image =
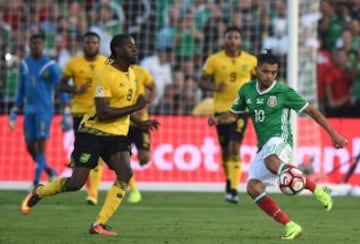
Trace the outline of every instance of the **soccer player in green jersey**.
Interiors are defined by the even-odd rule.
[[[238,91],[238,95],[231,108],[228,112],[218,116],[211,116],[208,120],[209,126],[232,122],[247,109],[248,109],[255,128],[258,142],[258,151],[256,156],[249,169],[247,184],[247,192],[257,205],[266,213],[276,221],[285,226],[285,234],[281,239],[294,239],[302,234],[302,227],[291,220],[275,201],[266,194],[266,186],[270,184],[274,184],[278,175],[287,168],[295,167],[291,163],[293,139],[290,127],[290,110],[292,109],[299,113],[303,111],[307,114],[327,131],[335,148],[342,148],[346,146],[347,140],[338,134],[331,126],[320,112],[306,101],[293,89],[276,81],[276,77],[279,69],[279,60],[267,49],[267,53],[259,55],[256,70],[257,79],[247,83]],[[306,180],[305,188],[311,191],[316,198],[320,201],[328,212],[332,209],[333,204],[329,188],[316,185],[309,177],[305,176]]]
[[[241,49],[241,34],[239,28],[233,26],[226,29],[224,35],[224,49],[209,56],[206,61],[202,70],[202,74],[200,78],[199,87],[204,90],[213,92],[214,98],[214,109],[215,115],[219,115],[228,111],[236,97],[238,90],[255,75],[255,69],[257,62],[256,57]],[[226,182],[226,191],[225,200],[231,203],[238,203],[237,191],[241,177],[241,169],[240,146],[246,129],[248,116],[242,113],[233,123],[216,125],[218,139],[221,146],[222,160],[222,164]]]
[[[92,234],[112,236],[117,235],[115,231],[110,230],[106,224],[121,203],[127,190],[129,181],[132,176],[132,172],[130,164],[130,146],[127,136],[130,124],[130,119],[135,123],[146,128],[158,128],[159,124],[157,120],[142,120],[132,116],[133,112],[142,109],[150,103],[144,95],[137,95],[145,92],[138,92],[137,79],[134,72],[130,66],[136,62],[137,52],[134,39],[129,34],[120,34],[114,36],[110,44],[112,53],[107,64],[94,78],[94,107],[85,114],[79,126],[71,158],[74,166],[72,174],[69,178],[65,177],[60,177],[45,185],[39,185],[22,201],[21,208],[22,214],[29,214],[33,207],[43,198],[65,192],[80,190],[85,183],[91,170],[97,166],[99,157],[103,160],[116,175],[116,180],[109,190],[102,208],[88,231]]]

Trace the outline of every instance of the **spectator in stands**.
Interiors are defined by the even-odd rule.
[[[318,31],[321,38],[325,41],[324,46],[330,50],[334,49],[336,40],[340,35],[344,27],[344,24],[342,20],[338,17],[336,13],[334,4],[332,1],[328,0],[322,0],[320,4],[320,8],[321,16],[322,16],[318,23]]]
[[[334,51],[333,56],[334,63],[331,67],[327,69],[326,74],[324,78],[325,85],[325,89],[327,102],[325,108],[326,115],[330,117],[347,117],[350,113],[350,108],[351,90],[353,83],[350,70],[348,66],[348,57],[346,51],[343,49],[338,49]]]
[[[152,4],[150,0],[133,0],[129,1],[122,1],[122,6],[124,10],[125,16],[125,29],[127,33],[131,34],[134,38],[138,46],[139,54],[139,60],[151,54],[152,50],[154,50],[154,45],[156,30],[155,26],[156,20],[154,10],[154,4]]]
[[[190,75],[194,75],[194,59],[197,52],[200,52],[200,45],[203,41],[204,37],[202,31],[198,30],[195,25],[195,18],[194,13],[190,10],[188,10],[181,19],[183,21],[179,25],[176,33],[175,40],[174,50],[176,59],[176,63],[175,65],[182,69],[185,73]]]
[[[278,74],[278,79],[282,80],[286,80],[286,70],[287,64],[286,60],[288,51],[288,46],[287,25],[287,21],[283,19],[279,18],[276,18],[272,23],[273,35],[269,36],[266,38],[264,40],[262,49],[271,49],[273,53],[278,59],[280,63],[280,66]]]
[[[160,103],[161,101],[164,102],[163,97],[165,93],[166,95],[165,88],[166,86],[173,83],[173,76],[171,62],[172,58],[171,57],[172,49],[167,48],[163,49],[158,47],[155,53],[151,56],[146,57],[140,61],[140,65],[149,70],[156,84],[158,91],[158,95],[155,99],[153,103],[155,107],[150,107],[150,111],[154,111],[158,113],[163,112],[162,109],[163,109]]]
[[[203,31],[204,39],[203,43],[202,44],[203,50],[202,48],[203,61],[205,61],[206,57],[210,55],[212,53],[222,48],[223,44],[223,34],[226,28],[226,23],[224,19],[223,12],[220,4],[216,5],[214,5],[212,9],[212,13],[210,17],[204,25]],[[240,27],[242,25],[235,25]]]
[[[326,77],[327,79],[327,73],[329,69],[333,66],[332,61],[332,56],[331,52],[327,49],[325,48],[324,41],[320,38],[322,37],[318,37],[318,44],[319,46],[317,58],[317,94],[319,106],[320,111],[324,112],[326,101],[325,82]]]
[[[176,34],[176,31],[178,27],[179,17],[180,19],[179,12],[180,11],[176,11],[173,9],[169,9],[168,12],[168,19],[169,17],[168,23],[164,26],[157,32],[156,39],[156,46],[158,49],[162,49],[171,48],[174,44],[174,38]]]
[[[354,81],[353,96],[353,101],[354,105],[352,110],[353,116],[354,117],[360,118],[360,51],[358,51],[357,58],[357,62],[355,66],[353,68],[353,77]]]

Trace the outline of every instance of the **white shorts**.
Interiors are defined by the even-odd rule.
[[[262,181],[266,185],[274,185],[277,179],[277,175],[269,171],[266,167],[265,162],[265,158],[269,156],[274,154],[278,156],[282,162],[287,163],[291,163],[293,154],[292,147],[284,141],[284,139],[280,137],[273,137],[268,140],[262,148],[256,155],[254,161],[250,164],[248,174],[248,181],[251,179],[256,179]]]

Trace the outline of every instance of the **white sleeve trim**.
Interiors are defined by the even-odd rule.
[[[235,114],[241,114],[246,112],[244,111],[236,111],[232,109],[230,109],[230,113],[231,112]]]
[[[309,105],[308,101],[299,111],[298,109],[298,113],[300,113]]]
[[[39,77],[45,70],[45,69],[54,64],[56,64],[55,61],[51,60],[49,61],[45,64],[43,65],[39,72]]]

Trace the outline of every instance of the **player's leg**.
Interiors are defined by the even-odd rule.
[[[274,185],[276,182],[276,178],[277,176],[266,167],[265,162],[268,153],[276,147],[276,143],[281,143],[278,141],[270,141],[264,145],[260,152],[258,152],[254,160],[250,165],[248,176],[247,191],[250,196],[258,206],[262,210],[277,222],[285,226],[285,235],[281,238],[286,239],[293,239],[299,236],[302,232],[302,228],[297,224],[291,220],[288,216],[279,206],[276,201],[266,194],[265,187],[266,189],[266,185]],[[291,146],[290,148],[290,152],[287,151],[289,148],[284,152],[282,154],[283,158],[284,156],[287,161],[286,156],[291,156]],[[280,158],[276,163],[281,164]],[[280,153],[282,151],[277,151]]]
[[[74,169],[70,178],[65,177],[61,177],[57,178],[51,182],[43,186],[39,185],[30,193],[27,196],[22,202],[21,211],[24,214],[28,214],[38,201],[43,198],[47,196],[51,196],[63,192],[72,191],[76,191],[80,189],[84,185],[89,173],[90,169],[95,167],[97,163],[99,157],[99,153],[101,149],[101,141],[99,142],[96,136],[85,133],[82,133],[76,138],[74,150],[72,154],[72,160],[74,163]]]
[[[222,168],[224,173],[225,183],[225,199],[227,198],[228,194],[230,194],[231,187],[230,186],[229,167],[228,163],[229,159],[228,148],[230,135],[229,134],[230,130],[229,129],[230,126],[226,124],[224,124],[216,125],[217,136],[221,149],[222,164]]]
[[[296,167],[290,163],[292,158],[292,149],[288,146],[284,146],[281,138],[273,138],[269,140],[269,145],[273,145],[271,147],[267,147],[266,155],[264,155],[265,159],[265,164],[268,170],[273,173],[279,175],[284,169]],[[331,211],[333,205],[333,201],[330,192],[330,188],[323,186],[318,185],[307,176],[304,173],[305,181],[306,181],[305,188],[306,189],[310,190],[317,199],[324,207],[327,211]]]
[[[36,141],[37,135],[36,115],[34,114],[25,114],[24,118],[24,122],[23,126],[24,134],[26,145],[27,152],[30,154],[36,165],[34,174],[34,178],[33,183],[30,190],[32,190],[40,181],[42,172],[43,172],[45,166],[44,164],[44,160],[40,160],[43,158],[38,156],[40,155],[39,154]]]
[[[91,205],[96,205],[98,201],[98,191],[102,176],[103,170],[103,165],[101,159],[99,159],[98,162],[97,166],[93,169],[90,170],[89,176],[86,182],[86,187],[87,193],[86,202]],[[83,116],[81,115],[74,115],[73,118],[73,133],[74,138],[76,138],[78,134],[78,128],[82,120]],[[72,168],[73,167],[72,162],[68,163],[68,167]]]
[[[79,168],[75,167],[70,178],[65,177],[61,177],[57,178],[45,185],[37,185],[26,197],[22,202],[21,209],[22,214],[28,214],[32,209],[39,201],[45,197],[55,195],[63,192],[74,191],[80,190],[85,183],[89,172],[89,168]]]
[[[108,164],[109,168],[115,171],[117,178],[115,182],[109,190],[106,197],[105,201],[100,211],[96,220],[91,226],[89,231],[91,234],[112,235],[117,235],[117,233],[110,230],[106,224],[120,205],[126,193],[128,187],[128,183],[132,175],[132,172],[130,164],[130,147],[127,138],[124,136],[118,136],[114,137],[111,137],[109,142],[107,140],[105,152],[103,152],[102,157],[107,164]]]
[[[87,196],[86,200],[88,204],[92,205],[96,205],[98,202],[98,195],[99,185],[100,185],[103,172],[103,163],[101,159],[99,159],[98,162],[97,166],[94,169],[90,170],[90,173],[88,179],[86,183],[87,189]]]
[[[128,137],[131,143],[135,144],[136,147],[138,151],[137,156],[140,166],[146,165],[150,160],[150,134],[149,130],[140,128],[141,127],[135,126],[131,126],[130,129]],[[129,189],[128,202],[132,203],[136,203],[140,202],[142,198],[141,194],[136,185],[135,177],[134,173],[129,182]]]
[[[46,155],[46,141],[49,137],[51,122],[53,117],[53,113],[38,113],[35,118],[36,128],[36,138],[37,150],[35,158],[36,156],[36,161],[38,165],[42,165],[44,171],[48,174],[49,180],[50,181],[54,179],[57,175],[57,172],[47,164]]]

